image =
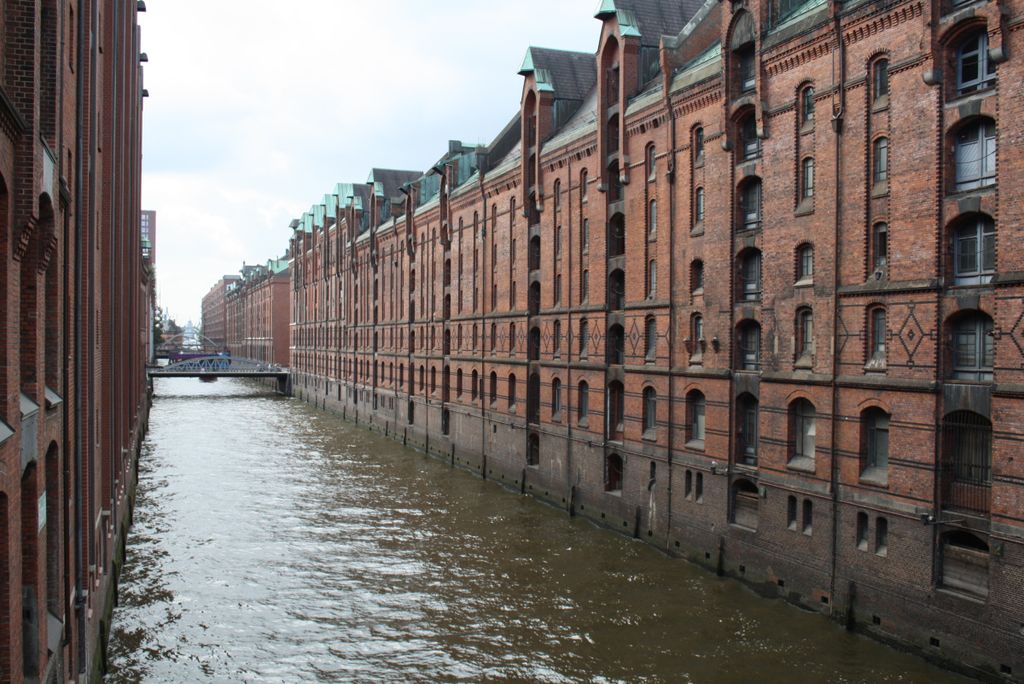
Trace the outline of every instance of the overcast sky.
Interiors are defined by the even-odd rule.
[[[599,0],[518,0],[502,3],[483,0],[315,0],[224,2],[220,0],[148,0],[146,13],[140,15],[143,49],[149,56],[144,82],[151,96],[145,101],[143,208],[157,210],[156,263],[160,302],[179,323],[200,319],[201,298],[223,274],[237,273],[243,262],[263,262],[284,252],[290,232],[288,224],[339,182],[365,182],[371,167],[423,170],[446,151],[449,138],[472,144],[489,142],[517,111],[523,82],[517,71],[529,45],[594,52],[601,26],[593,17]]]

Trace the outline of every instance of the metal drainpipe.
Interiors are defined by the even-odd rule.
[[[676,398],[675,385],[675,374],[672,370],[675,350],[674,340],[677,327],[677,310],[673,296],[676,270],[675,244],[676,211],[677,123],[673,114],[669,87],[665,88],[665,104],[670,124],[670,142],[669,153],[666,159],[668,180],[670,185],[669,196],[669,269],[667,289],[669,300],[668,365],[668,403],[669,409],[667,451],[667,502],[666,549],[669,545],[672,522],[673,461],[675,426],[673,404]]]
[[[566,479],[567,511],[572,514],[572,450],[573,439],[572,416],[572,396],[573,380],[571,364],[571,345],[567,344],[564,351],[565,357],[566,386],[565,417],[565,423],[567,427],[566,440]],[[572,184],[574,176],[571,157],[567,164],[567,177],[566,208],[568,230],[566,244],[569,278],[566,286],[567,306],[567,320],[566,331],[572,331],[572,309],[573,255],[571,234],[574,224],[572,212]],[[555,341],[561,346],[561,338]]]
[[[485,447],[486,435],[486,424],[483,413],[483,393],[479,392],[478,397],[481,407],[480,455],[481,461],[481,475],[484,480],[488,479],[487,464],[487,456]],[[482,209],[482,224],[486,228],[488,220],[487,201],[484,174],[481,170],[479,184]],[[474,386],[470,392],[470,398],[478,390],[483,377],[483,357],[481,353],[480,374]],[[482,314],[488,288],[482,287],[480,296],[475,299]],[[474,312],[474,320],[479,320],[481,328],[480,335],[477,340],[483,345],[484,322],[482,316]],[[480,239],[480,251],[485,257],[487,252],[486,242]],[[485,272],[483,268],[483,259],[477,257],[474,262]],[[474,247],[481,237],[479,231],[474,237]],[[496,229],[493,223],[490,228],[492,232]],[[469,379],[472,383],[472,375]]]
[[[839,241],[841,225],[842,193],[842,150],[843,118],[845,111],[845,90],[846,74],[845,53],[840,19],[836,11],[833,17],[836,46],[833,53],[834,60],[838,52],[839,81],[838,85],[839,107],[832,116],[835,145],[834,186],[835,190],[834,207],[832,307],[832,322],[831,415],[830,446],[830,480],[832,511],[832,522],[829,614],[834,615],[836,602],[835,597],[837,565],[839,506],[838,486],[839,482],[838,461],[836,457],[836,434],[838,391],[837,379],[839,356],[837,340],[839,309],[838,301],[839,277]]]

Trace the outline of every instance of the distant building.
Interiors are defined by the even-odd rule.
[[[155,253],[156,233],[156,212],[152,210],[141,210],[141,224],[142,244],[143,258],[148,264],[153,265],[156,263]]]
[[[260,265],[243,265],[241,278],[230,286],[226,293],[227,343],[228,349],[233,356],[286,366],[289,360],[290,290],[290,261],[287,255],[279,259],[270,260]]]
[[[227,340],[226,293],[242,279],[237,275],[225,275],[217,282],[203,298],[202,303],[202,334],[212,342],[220,347],[226,346]]]

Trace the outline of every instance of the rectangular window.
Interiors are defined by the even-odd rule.
[[[888,161],[888,142],[887,138],[883,137],[876,140],[874,144],[874,171],[873,175],[875,184],[887,183],[889,166]]]
[[[876,517],[875,542],[875,553],[880,556],[886,556],[888,543],[888,523],[886,518],[882,517]]]
[[[868,515],[862,511],[857,514],[856,537],[856,542],[858,550],[866,551],[868,548]]]

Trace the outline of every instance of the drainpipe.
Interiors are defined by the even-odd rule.
[[[675,335],[677,328],[677,309],[674,295],[674,284],[676,280],[675,236],[676,222],[676,169],[678,144],[677,139],[677,123],[672,110],[670,87],[665,87],[665,104],[670,124],[670,148],[666,163],[668,168],[666,174],[670,185],[669,198],[669,268],[667,290],[669,297],[668,366],[668,402],[669,408],[667,454],[667,521],[665,542],[668,549],[672,522],[673,462],[675,426],[674,421],[674,403],[676,398],[675,381],[676,376],[672,369],[675,358]],[[666,78],[666,86],[672,79]]]
[[[837,566],[839,503],[839,472],[836,451],[836,428],[838,393],[837,377],[839,360],[839,349],[836,342],[839,316],[838,291],[840,283],[839,276],[839,242],[841,226],[842,194],[842,166],[843,118],[845,110],[846,65],[841,23],[837,8],[833,10],[833,20],[835,47],[833,53],[833,73],[835,73],[835,61],[838,56],[839,63],[838,93],[839,107],[833,112],[831,120],[835,144],[834,189],[833,264],[832,302],[832,325],[831,412],[830,449],[830,481],[832,512],[830,587],[830,615],[834,614],[836,603],[835,599]]]
[[[572,475],[573,432],[572,421],[572,412],[573,380],[571,362],[572,347],[567,343],[564,349],[566,381],[565,386],[566,396],[564,404],[565,410],[565,423],[567,427],[566,440],[566,459],[565,463],[566,481],[566,507],[569,514],[573,516]],[[571,156],[567,164],[567,176],[566,209],[568,231],[566,241],[568,267],[566,271],[569,275],[566,288],[567,304],[566,308],[567,314],[566,331],[572,331],[573,273],[574,275],[573,262],[572,236],[574,224],[572,209],[572,185],[574,176]],[[561,349],[562,340],[556,340]],[[579,194],[582,198],[582,188]]]

